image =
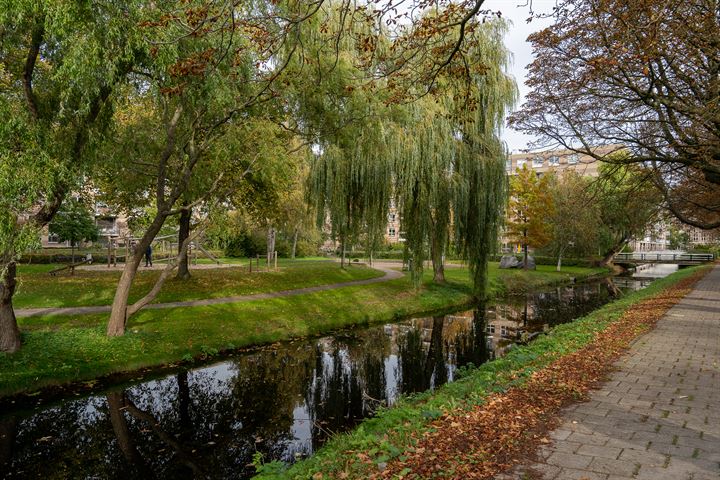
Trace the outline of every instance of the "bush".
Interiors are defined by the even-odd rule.
[[[264,234],[258,231],[244,232],[239,233],[228,240],[225,246],[224,252],[226,256],[236,258],[254,257],[257,255],[266,255],[267,251],[267,240]]]

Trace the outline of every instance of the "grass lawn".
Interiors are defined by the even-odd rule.
[[[468,304],[471,299],[467,270],[448,270],[448,283],[444,285],[431,285],[429,273],[421,289],[415,290],[407,277],[376,284],[350,287],[290,297],[220,305],[142,311],[129,320],[127,335],[111,339],[105,336],[106,315],[46,316],[19,319],[23,335],[23,346],[17,354],[0,354],[0,396],[75,381],[88,380],[112,373],[129,371],[212,355],[224,350],[316,334],[344,327],[381,321]],[[318,278],[329,279],[328,275],[364,275],[374,271],[357,266],[344,273],[334,264],[308,265],[295,271],[288,266],[286,272],[295,272],[292,277],[303,286],[318,282]],[[568,273],[540,270],[536,272],[498,272],[494,266],[490,274],[492,287],[495,292],[505,290],[500,279],[507,274],[516,282],[519,277],[529,281],[550,284],[568,281]],[[589,275],[604,271],[599,269],[574,270],[573,275]],[[232,285],[215,278],[215,285]],[[331,273],[313,273],[317,267]],[[216,275],[225,274],[231,270],[216,270]],[[265,286],[278,289],[269,279]],[[349,278],[334,277],[340,282]],[[253,285],[244,288],[260,288]]]
[[[309,260],[279,260],[279,272],[248,272],[247,267],[191,270],[192,277],[185,282],[169,278],[154,303],[213,298],[277,291],[379,277],[382,272],[356,265],[343,271],[336,263],[315,259]],[[47,273],[59,265],[20,265],[18,269],[18,289],[13,301],[14,308],[43,307],[65,307],[107,305],[111,304],[121,272],[119,268],[111,271],[77,270],[72,276],[67,273],[54,277]],[[149,290],[160,274],[159,270],[144,270],[141,266],[130,296],[131,302],[138,299]]]
[[[286,469],[278,461],[258,466],[261,480],[324,478],[368,478],[379,471],[378,465],[395,459],[415,450],[414,442],[430,429],[430,423],[447,412],[461,412],[484,403],[489,395],[525,383],[532,373],[548,365],[561,356],[577,351],[592,341],[597,333],[603,330],[640,302],[662,295],[664,290],[708,267],[704,266],[680,270],[668,277],[655,281],[646,289],[631,293],[573,322],[556,327],[550,332],[528,345],[514,349],[504,357],[476,368],[460,371],[459,380],[442,386],[434,392],[430,391],[404,397],[391,408],[381,409],[375,417],[366,420],[351,432],[337,435],[311,457]]]

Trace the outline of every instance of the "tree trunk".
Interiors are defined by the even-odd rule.
[[[131,287],[142,259],[142,255],[160,230],[166,219],[166,215],[158,213],[135,248],[135,251],[131,258],[126,261],[122,274],[117,287],[111,310],[107,331],[107,336],[120,336],[124,335],[127,318],[128,299]]]
[[[564,248],[561,248],[559,252],[557,265],[556,270],[558,272],[562,271],[561,270],[562,258],[564,252]]]
[[[523,246],[523,266],[524,270],[528,270],[528,246],[526,242]]]
[[[604,267],[610,266],[616,254],[620,252],[626,245],[628,241],[628,239],[625,235],[621,240],[617,242],[614,246],[610,248],[608,252],[604,255],[602,260],[600,261],[599,266]]]
[[[12,304],[12,298],[15,292],[16,286],[16,266],[15,262],[9,262],[5,275],[0,284],[0,352],[12,353],[18,351],[21,345],[20,334],[17,323]]]
[[[71,263],[74,264],[75,262],[75,251],[74,253],[75,247],[75,243],[71,241]]]
[[[292,249],[291,256],[292,259],[295,259],[296,255],[297,242],[298,242],[299,229],[295,228],[294,232]]]
[[[341,268],[345,268],[345,236],[342,236],[341,239]]]
[[[431,245],[431,256],[434,274],[433,278],[433,282],[439,284],[445,283],[444,267],[443,262],[443,242],[434,234]]]
[[[276,235],[276,231],[274,227],[270,226],[267,233],[267,250],[266,261],[267,269],[269,270],[274,258],[275,245]]]
[[[192,208],[181,209],[179,220],[178,247],[178,254],[181,253],[183,242],[190,236]],[[184,254],[178,265],[178,271],[176,275],[176,279],[185,280],[190,278],[189,265],[189,256]]]

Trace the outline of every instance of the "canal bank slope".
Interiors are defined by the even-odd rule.
[[[144,310],[131,319],[125,337],[109,338],[105,335],[106,314],[43,315],[19,319],[23,335],[23,348],[15,354],[0,354],[0,396],[7,396],[75,383],[88,380],[85,389],[97,387],[96,379],[103,378],[108,384],[139,374],[141,369],[175,368],[181,363],[190,363],[242,348],[293,338],[320,334],[341,328],[382,322],[407,316],[458,308],[472,301],[467,269],[452,269],[447,272],[447,284],[433,285],[428,278],[418,291],[406,275],[380,283],[345,285],[299,294],[215,304]],[[507,285],[530,284],[537,287],[554,285],[605,273],[603,269],[590,269],[571,267],[560,273],[549,267],[542,266],[534,272],[490,270],[491,295],[508,291]],[[48,391],[47,395],[55,395],[63,391]]]
[[[637,335],[648,330],[656,320],[690,291],[690,287],[707,272],[708,268],[683,270],[610,304],[575,322],[557,327],[528,346],[513,350],[505,357],[472,370],[465,377],[434,392],[417,395],[403,400],[396,407],[381,411],[375,418],[365,421],[351,433],[337,436],[312,457],[285,470],[276,463],[263,464],[258,458],[259,478],[323,479],[332,478],[490,478],[510,468],[537,445],[549,442],[543,427],[552,423],[563,405],[585,398],[586,392],[610,371],[613,361]]]
[[[699,480],[720,478],[720,369],[720,265],[698,283],[693,290],[665,314],[654,329],[631,346],[630,351],[615,364],[617,368],[599,390],[592,391],[586,403],[570,405],[561,412],[560,426],[547,435],[553,442],[536,450],[536,460],[525,464],[504,476],[503,480],[582,478],[656,480]]]

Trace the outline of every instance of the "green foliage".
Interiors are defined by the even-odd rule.
[[[465,306],[471,301],[471,287],[466,270],[454,269],[448,271],[448,284],[434,286],[427,277],[421,290],[416,291],[408,277],[371,285],[351,286],[333,290],[289,297],[240,303],[142,311],[128,323],[131,334],[112,340],[104,336],[105,315],[44,316],[21,319],[24,348],[14,355],[0,354],[0,394],[31,390],[48,385],[95,378],[112,373],[176,362],[183,359],[201,357],[215,349],[221,353],[231,343],[237,348],[295,337],[319,334],[335,329]],[[168,293],[167,300],[206,298],[208,291],[221,296],[273,291],[366,278],[368,272],[377,276],[377,271],[355,267],[343,270],[328,262],[295,270],[282,284],[283,274],[253,274],[249,281],[265,276],[263,283],[235,287],[239,279],[249,275],[221,277],[228,269],[200,278],[203,271],[194,272],[191,285],[178,281],[175,285],[181,291]],[[51,301],[54,306],[77,305],[78,292],[85,291],[85,305],[106,292],[112,297],[112,289],[88,290],[87,285],[98,284],[98,278],[81,278],[73,283],[72,277],[65,277],[62,290],[69,292],[63,302]],[[539,282],[568,282],[568,276],[547,270],[539,272],[515,272],[525,274],[525,284],[531,278],[539,278]],[[37,272],[33,285],[45,284],[45,291],[35,291],[35,297],[48,302],[48,291],[59,292],[57,284],[48,285],[46,273]],[[580,277],[597,271],[578,268],[573,274]],[[39,304],[26,295],[24,305]],[[505,275],[493,267],[490,277]],[[332,279],[320,277],[323,270],[333,274]],[[29,288],[30,277],[20,279]],[[217,284],[223,284],[225,290],[218,290]],[[347,308],[350,303],[359,308]]]
[[[566,170],[561,176],[553,177],[549,186],[551,194],[553,209],[546,221],[549,225],[550,233],[550,240],[545,249],[557,258],[566,255],[573,255],[577,257],[587,256],[597,252],[599,242],[600,206],[592,197],[592,180],[587,177],[583,177],[573,170]]]
[[[555,208],[549,187],[551,182],[549,175],[539,176],[525,163],[510,180],[510,191],[509,218],[507,222],[507,233],[510,238],[521,244],[525,251],[528,247],[540,248],[546,245],[551,239],[552,232],[547,221],[548,217],[553,214]]]
[[[603,164],[600,168],[600,179],[594,183],[591,194],[599,209],[600,215],[600,222],[599,229],[601,249],[608,252],[616,252],[621,250],[630,238],[644,234],[649,225],[657,219],[660,209],[660,195],[656,188],[646,180],[650,172],[638,165],[623,165]],[[617,153],[620,158],[628,154],[622,153]]]
[[[695,273],[696,269],[687,269],[655,282],[646,289],[632,293],[595,311],[588,315],[571,323],[560,325],[528,345],[513,349],[503,358],[486,363],[475,369],[468,369],[457,381],[446,384],[434,391],[401,398],[392,408],[380,410],[373,418],[365,420],[355,430],[335,436],[310,458],[288,467],[284,474],[271,477],[260,475],[256,478],[292,479],[297,480],[310,478],[318,471],[331,478],[343,472],[349,473],[351,478],[369,477],[378,470],[375,462],[364,463],[348,452],[367,454],[374,460],[392,456],[396,451],[412,447],[417,438],[430,429],[430,421],[448,410],[461,410],[482,404],[491,393],[505,391],[512,386],[523,384],[532,372],[549,364],[558,357],[578,350],[593,340],[596,334],[636,303],[660,294],[666,288]]]
[[[682,250],[686,249],[689,243],[689,235],[686,231],[681,229],[674,225],[670,227],[668,235],[669,248],[675,250]]]
[[[98,230],[93,216],[91,212],[83,203],[76,199],[72,198],[65,201],[63,205],[49,225],[49,232],[57,235],[61,241],[69,241],[72,246],[77,246],[78,243],[84,241],[96,241],[98,234]]]
[[[0,143],[0,188],[3,192],[0,201],[0,269],[4,272],[8,262],[13,261],[28,248],[36,245],[37,228],[49,222],[64,196],[79,183],[96,155],[99,141],[107,131],[115,98],[112,94],[123,82],[140,49],[136,26],[138,9],[137,2],[108,3],[26,2],[5,0],[0,6],[0,24],[4,26],[0,48]]]

